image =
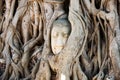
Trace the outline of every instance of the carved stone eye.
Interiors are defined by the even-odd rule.
[[[57,38],[58,37],[58,33],[54,33],[53,36],[53,38]]]
[[[63,33],[63,37],[66,38],[68,38],[68,34],[67,33]]]

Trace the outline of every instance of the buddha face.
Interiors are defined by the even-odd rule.
[[[70,25],[68,21],[66,20],[58,20],[53,23],[53,27],[51,33],[51,47],[54,54],[57,54],[63,49],[68,38],[70,33]]]

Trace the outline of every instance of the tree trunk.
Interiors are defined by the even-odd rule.
[[[17,0],[0,0],[0,80],[58,80],[120,80],[120,0]],[[54,32],[54,34],[51,33]]]

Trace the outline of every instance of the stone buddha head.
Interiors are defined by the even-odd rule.
[[[55,55],[56,54],[60,53],[62,49],[63,49],[70,34],[71,30],[70,24],[68,20],[66,19],[59,19],[53,22],[53,27],[51,31],[51,45],[52,51]]]

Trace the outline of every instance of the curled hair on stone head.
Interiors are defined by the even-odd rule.
[[[44,2],[53,3],[62,3],[66,0],[44,0]]]
[[[71,26],[70,23],[67,18],[60,18],[56,20],[53,22],[53,28],[55,26],[64,27],[64,26],[72,28],[69,26]]]
[[[67,14],[63,14],[65,15],[60,15],[62,16],[58,17],[58,19],[53,22],[53,27],[56,25],[63,27],[62,26],[70,27],[70,31],[71,29],[71,25],[67,17]]]

